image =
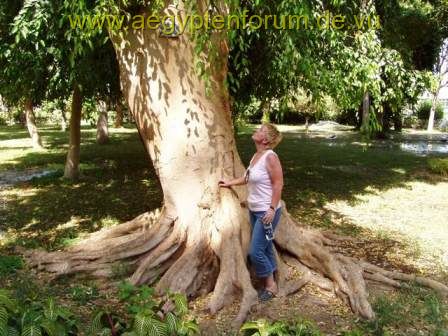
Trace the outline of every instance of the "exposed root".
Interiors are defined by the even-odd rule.
[[[301,228],[292,218],[283,205],[282,221],[278,227],[275,241],[281,252],[280,257],[287,264],[308,277],[309,282],[317,285],[322,288],[329,290],[333,289],[336,294],[349,304],[354,312],[368,319],[373,319],[375,315],[368,301],[368,293],[365,279],[373,280],[389,286],[398,287],[403,286],[399,281],[412,281],[435,290],[444,295],[448,295],[448,287],[436,281],[422,277],[396,272],[388,271],[366,262],[334,252],[332,248],[338,246],[341,242],[354,241],[351,237],[340,237],[327,232],[323,233]],[[285,287],[282,294],[286,294],[295,288],[290,289],[284,279],[280,276],[279,283]],[[284,264],[279,262],[279,273],[284,273],[286,269]]]
[[[232,204],[231,200],[222,199],[220,207],[215,211],[204,208],[197,225],[190,232],[186,223],[179,224],[179,219],[165,209],[147,213],[121,225],[92,234],[89,238],[65,251],[54,252],[34,251],[24,253],[30,265],[55,275],[86,272],[94,276],[111,277],[114,272],[114,266],[118,262],[134,271],[129,280],[134,284],[151,284],[160,279],[155,288],[161,294],[168,289],[184,293],[191,298],[214,291],[208,307],[213,315],[237,296],[241,298],[240,309],[232,327],[237,328],[245,321],[251,308],[257,301],[257,294],[251,282],[250,274],[246,264],[250,233],[248,218],[243,217],[247,210],[236,211],[231,205],[227,208],[222,204]],[[278,266],[276,277],[279,287],[279,296],[290,295],[309,283],[336,295],[349,304],[354,312],[370,320],[375,316],[368,299],[366,279],[397,288],[403,286],[402,281],[412,281],[438,291],[444,295],[448,294],[447,286],[431,279],[383,269],[370,263],[340,254],[342,243],[355,240],[350,237],[340,237],[331,233],[302,228],[294,221],[283,204],[281,222],[277,229],[275,240]]]
[[[283,261],[283,260],[276,251],[277,267],[277,282],[279,290],[278,297],[284,297],[294,293],[298,291],[310,281],[311,276],[311,272],[307,269],[305,272],[301,272],[294,264],[299,262],[295,259],[291,258],[290,263]]]
[[[144,259],[140,261],[137,270],[133,274],[130,279],[131,283],[136,285],[145,283],[149,280],[148,273],[152,268],[157,267],[162,263],[168,259],[175,253],[182,243],[183,239],[178,232],[173,232],[167,239],[163,240],[163,242],[152,251],[148,253]]]
[[[124,224],[94,233],[87,239],[65,251],[50,252],[50,253],[41,250],[27,251],[22,251],[27,259],[30,266],[35,267],[39,270],[51,273],[56,277],[65,274],[71,274],[79,272],[86,272],[96,276],[111,276],[114,263],[119,260],[128,265],[133,265],[128,259],[133,257],[136,258],[140,255],[152,250],[168,237],[169,233],[173,230],[174,219],[165,209],[161,211],[157,210],[152,213],[146,213]]]
[[[227,217],[231,225],[228,225],[225,230],[218,232],[214,231],[215,239],[212,238],[212,248],[220,260],[220,270],[213,293],[208,307],[213,315],[233,299],[236,291],[241,292],[241,299],[239,312],[232,325],[233,329],[238,329],[245,320],[251,308],[257,301],[257,293],[252,284],[249,271],[246,264],[248,247],[243,242],[249,243],[248,237],[241,235],[240,228],[242,220],[237,214],[230,215],[226,208],[221,208],[222,213],[218,213],[215,217],[218,220]],[[245,222],[249,219],[244,218]]]
[[[442,295],[447,296],[448,294],[448,286],[445,285],[437,281],[423,277],[418,276],[410,274],[407,274],[395,271],[388,271],[383,269],[379,267],[364,261],[360,261],[361,266],[363,267],[364,271],[384,277],[390,280],[397,280],[413,282],[432,289],[438,292]]]

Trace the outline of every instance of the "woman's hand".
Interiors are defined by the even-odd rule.
[[[262,220],[263,223],[266,224],[272,223],[273,220],[275,215],[275,211],[271,208],[269,208],[263,217]]]
[[[220,187],[224,187],[228,188],[232,186],[233,185],[228,182],[224,180],[220,180],[218,183],[219,188]]]

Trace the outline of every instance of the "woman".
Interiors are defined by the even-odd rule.
[[[244,176],[228,181],[219,181],[219,187],[228,187],[239,185],[248,184],[248,197],[247,201],[252,229],[252,235],[249,256],[251,261],[254,266],[257,276],[264,279],[264,287],[259,293],[260,300],[265,301],[270,299],[278,293],[278,287],[274,279],[274,272],[276,269],[276,263],[272,240],[274,231],[280,219],[281,210],[281,206],[280,202],[283,185],[283,176],[281,164],[277,155],[272,149],[280,143],[282,136],[276,127],[268,122],[259,127],[252,136],[256,147],[256,151]],[[273,224],[270,232],[269,224]]]

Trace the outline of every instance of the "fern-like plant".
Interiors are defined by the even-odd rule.
[[[0,336],[12,336],[16,335],[27,336],[61,336],[76,335],[78,330],[76,321],[72,313],[64,308],[57,305],[52,298],[47,299],[44,303],[38,301],[34,302],[28,302],[26,301],[22,304],[11,298],[11,293],[0,288]]]
[[[121,323],[117,323],[118,319],[116,316],[104,311],[96,313],[87,333],[89,336],[106,335],[114,336],[118,334],[124,336],[188,336],[200,333],[197,323],[194,320],[187,318],[188,310],[188,304],[185,296],[177,293],[168,293],[164,296],[160,298],[155,297],[153,288],[146,286],[137,287],[127,282],[122,282],[119,287],[119,297],[130,317],[130,321]]]

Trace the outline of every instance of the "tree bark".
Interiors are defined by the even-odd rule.
[[[228,52],[226,41],[218,32],[212,37],[220,57],[211,69],[210,83],[213,94],[207,96],[205,84],[194,71],[194,43],[186,33],[176,38],[162,38],[153,30],[126,31],[122,37],[112,36],[119,62],[122,91],[133,115],[145,146],[152,160],[163,190],[163,209],[143,214],[128,222],[93,234],[86,240],[62,252],[33,251],[26,254],[31,265],[58,275],[85,271],[97,276],[112,276],[114,264],[119,263],[129,268],[132,273],[130,279],[133,284],[151,284],[158,280],[156,291],[161,294],[166,290],[185,293],[190,298],[214,291],[208,305],[213,314],[236,298],[240,298],[240,310],[235,319],[235,328],[242,324],[257,298],[246,263],[250,239],[250,225],[247,210],[244,206],[247,192],[245,187],[218,188],[218,180],[242,176],[245,170],[237,151],[232,124],[228,93],[224,85]],[[388,273],[370,264],[340,254],[333,248],[347,239],[303,228],[292,219],[283,203],[282,218],[277,229],[275,243],[277,247],[279,295],[284,296],[296,291],[309,282],[334,293],[350,304],[354,312],[366,318],[374,318],[374,313],[367,299],[366,277],[398,286],[393,277],[404,277],[401,273]],[[431,284],[448,293],[448,287],[438,284]],[[199,58],[205,62],[207,56],[205,51]]]
[[[77,180],[79,177],[80,148],[81,130],[82,97],[79,86],[75,85],[73,90],[71,110],[70,127],[69,149],[66,160],[64,175],[65,178],[73,180]]]
[[[62,100],[58,102],[58,106],[60,110],[61,114],[61,131],[64,132],[67,130],[67,119],[65,111],[65,107],[64,100]]]
[[[427,132],[432,132],[434,127],[435,116],[438,99],[439,92],[440,90],[440,82],[438,88],[434,93],[433,96],[432,101],[429,118],[428,121]]]
[[[369,130],[370,109],[370,95],[368,91],[367,90],[364,94],[363,100],[362,111],[362,122],[361,131],[366,134],[368,134]]]
[[[31,99],[27,99],[24,104],[25,112],[26,125],[32,141],[33,148],[37,149],[41,149],[43,148],[41,139],[39,134],[38,131],[35,120],[35,116]]]
[[[109,141],[108,120],[108,107],[105,101],[100,101],[98,102],[99,110],[99,115],[97,123],[97,132],[96,139],[98,144],[105,144]]]

